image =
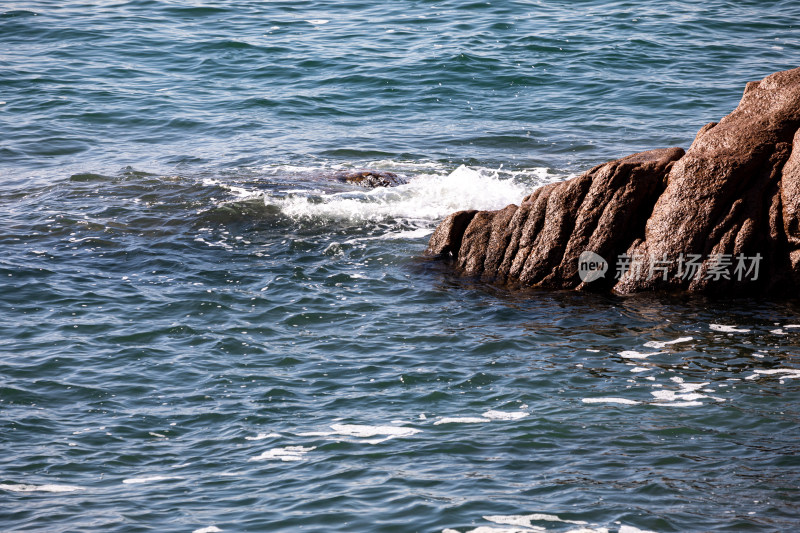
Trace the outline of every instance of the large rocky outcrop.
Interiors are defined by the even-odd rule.
[[[794,294],[800,285],[800,68],[770,75],[762,81],[748,83],[739,106],[719,122],[702,127],[688,151],[676,148],[643,152],[597,166],[578,177],[539,188],[516,205],[496,211],[463,211],[450,215],[436,229],[426,253],[452,260],[459,273],[513,286],[570,289],[612,290],[624,294],[647,290],[690,291],[721,294],[773,293]],[[604,259],[607,271],[601,276]]]

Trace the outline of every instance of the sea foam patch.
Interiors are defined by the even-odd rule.
[[[674,376],[669,379],[674,385],[670,388],[666,388],[660,383],[654,383],[650,386],[658,389],[650,392],[653,397],[653,401],[636,400],[620,397],[593,397],[582,398],[582,402],[588,404],[595,404],[646,405],[662,407],[692,407],[705,405],[700,400],[709,398],[718,401],[726,401],[722,398],[700,393],[703,392],[714,392],[713,389],[707,388],[711,382],[695,382],[687,383],[681,376]],[[645,378],[650,381],[656,380],[652,375]]]
[[[267,439],[272,438],[278,438],[282,435],[272,432],[274,433],[259,433],[255,436],[246,436],[245,439],[251,441],[258,441]]]
[[[558,522],[577,525],[588,525],[588,522],[562,519],[556,515],[539,513],[527,515],[498,515],[482,516],[486,520],[497,524],[516,525],[527,527],[534,527],[531,523],[535,521],[552,522]]]
[[[679,385],[679,390],[674,390],[666,389],[651,391],[651,395],[657,400],[651,405],[674,407],[691,407],[704,405],[699,400],[709,398],[708,395],[695,392],[710,384],[709,382],[691,383],[685,383],[683,378],[677,376],[670,379],[673,382]]]
[[[323,431],[299,433],[298,436],[313,437],[320,437],[333,438],[338,440],[342,437],[352,437],[356,439],[354,442],[361,442],[369,444],[378,444],[395,438],[411,436],[415,434],[420,433],[419,429],[402,426],[372,425],[350,424],[335,424],[330,426],[331,431]]]
[[[323,191],[304,192],[282,196],[265,195],[264,201],[268,205],[276,205],[285,215],[299,219],[317,218],[347,220],[359,222],[392,219],[435,221],[455,211],[466,209],[498,209],[520,200],[531,187],[513,179],[502,179],[492,172],[462,166],[446,175],[421,174],[413,178],[406,184],[388,188],[378,188],[370,190],[327,193]]]
[[[443,417],[434,422],[434,425],[451,424],[461,423],[464,424],[469,424],[491,422],[491,419],[483,417]]]
[[[701,402],[697,401],[675,401],[671,402],[666,402],[656,403],[650,404],[655,406],[664,407],[695,407],[705,405]]]
[[[464,532],[467,533],[532,533],[538,531],[545,531],[542,529],[534,529],[526,528],[522,529],[517,527],[501,527],[481,526]],[[445,528],[441,533],[462,533],[455,529]]]
[[[627,350],[618,353],[618,355],[626,359],[631,359],[638,360],[645,359],[653,355],[660,354],[664,352],[640,352],[632,350]]]
[[[377,436],[382,436],[399,437],[410,436],[420,432],[420,430],[415,428],[379,425],[378,426],[350,424],[335,424],[331,426],[336,434],[350,436],[366,438]]]
[[[651,391],[651,393],[656,399],[664,401],[674,401],[678,400],[683,401],[691,401],[699,399],[706,398],[707,396],[703,394],[691,393],[683,393],[679,391],[665,390]]]
[[[494,410],[490,410],[483,413],[483,417],[492,420],[518,420],[529,416],[529,413],[522,411],[508,411]]]
[[[583,398],[581,402],[589,404],[600,403],[613,403],[627,405],[638,405],[642,403],[638,401],[624,398],[616,397],[601,397],[597,398]]]
[[[761,376],[773,376],[779,379],[800,379],[800,369],[779,368],[777,369],[756,369],[753,374],[749,375],[744,379],[751,380],[755,379]]]
[[[580,527],[571,529],[566,533],[609,533],[607,528],[600,527],[596,524],[592,525],[585,521],[564,519],[556,515],[540,513],[524,515],[489,515],[483,516],[484,520],[500,526],[493,525],[489,526],[480,526],[466,531],[463,533],[524,533],[547,532],[547,528],[533,522],[546,523],[558,523]],[[446,528],[441,533],[462,533],[452,528]]]
[[[649,341],[643,344],[646,347],[660,349],[665,347],[671,345],[688,342],[693,340],[693,338],[688,336],[686,337],[682,337],[669,341]]]
[[[313,451],[317,447],[289,446],[270,449],[263,452],[263,453],[250,459],[252,461],[258,461],[277,460],[285,462],[295,461],[299,461],[303,460],[308,452]]]
[[[13,492],[38,492],[61,493],[66,493],[86,490],[85,487],[57,484],[44,484],[40,485],[28,484],[0,484],[0,490],[3,490]]]
[[[710,329],[714,331],[728,333],[746,333],[751,331],[750,329],[740,328],[731,325],[715,324],[710,324]]]

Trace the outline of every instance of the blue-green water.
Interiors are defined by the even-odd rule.
[[[734,108],[746,82],[799,64],[798,2],[573,1],[215,2],[66,2],[7,2],[0,7],[0,525],[1,531],[536,532],[794,531],[800,523],[800,307],[794,302],[714,300],[641,296],[622,298],[555,292],[513,293],[464,280],[420,256],[437,221],[457,208],[502,208],[539,185],[641,149],[690,144],[696,130]],[[330,179],[335,170],[366,167],[394,171],[411,180],[397,189],[368,192]]]

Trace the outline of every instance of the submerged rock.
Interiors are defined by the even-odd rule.
[[[359,185],[367,188],[388,187],[392,187],[406,183],[406,181],[398,175],[388,171],[368,170],[359,170],[355,171],[345,171],[335,174],[334,178],[340,181]]]
[[[589,290],[611,290],[623,294],[646,290],[689,291],[719,294],[795,293],[800,284],[800,69],[775,73],[761,81],[748,83],[739,106],[721,121],[703,126],[687,153],[678,147],[639,153],[594,167],[579,177],[541,187],[517,204],[495,211],[464,211],[448,216],[434,232],[426,253],[451,260],[459,273],[510,286]]]

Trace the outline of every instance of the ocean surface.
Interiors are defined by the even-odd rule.
[[[436,222],[459,208],[503,208],[544,183],[565,179],[601,162],[649,148],[689,146],[697,129],[734,109],[747,82],[800,64],[800,3],[793,1],[432,1],[63,1],[2,2],[0,13],[0,530],[62,532],[427,532],[446,533],[796,531],[800,524],[800,306],[797,301],[717,300],[641,295],[627,298],[565,292],[513,292],[461,278],[422,255]],[[409,182],[396,188],[368,190],[336,181],[335,172],[365,168],[396,172]]]

